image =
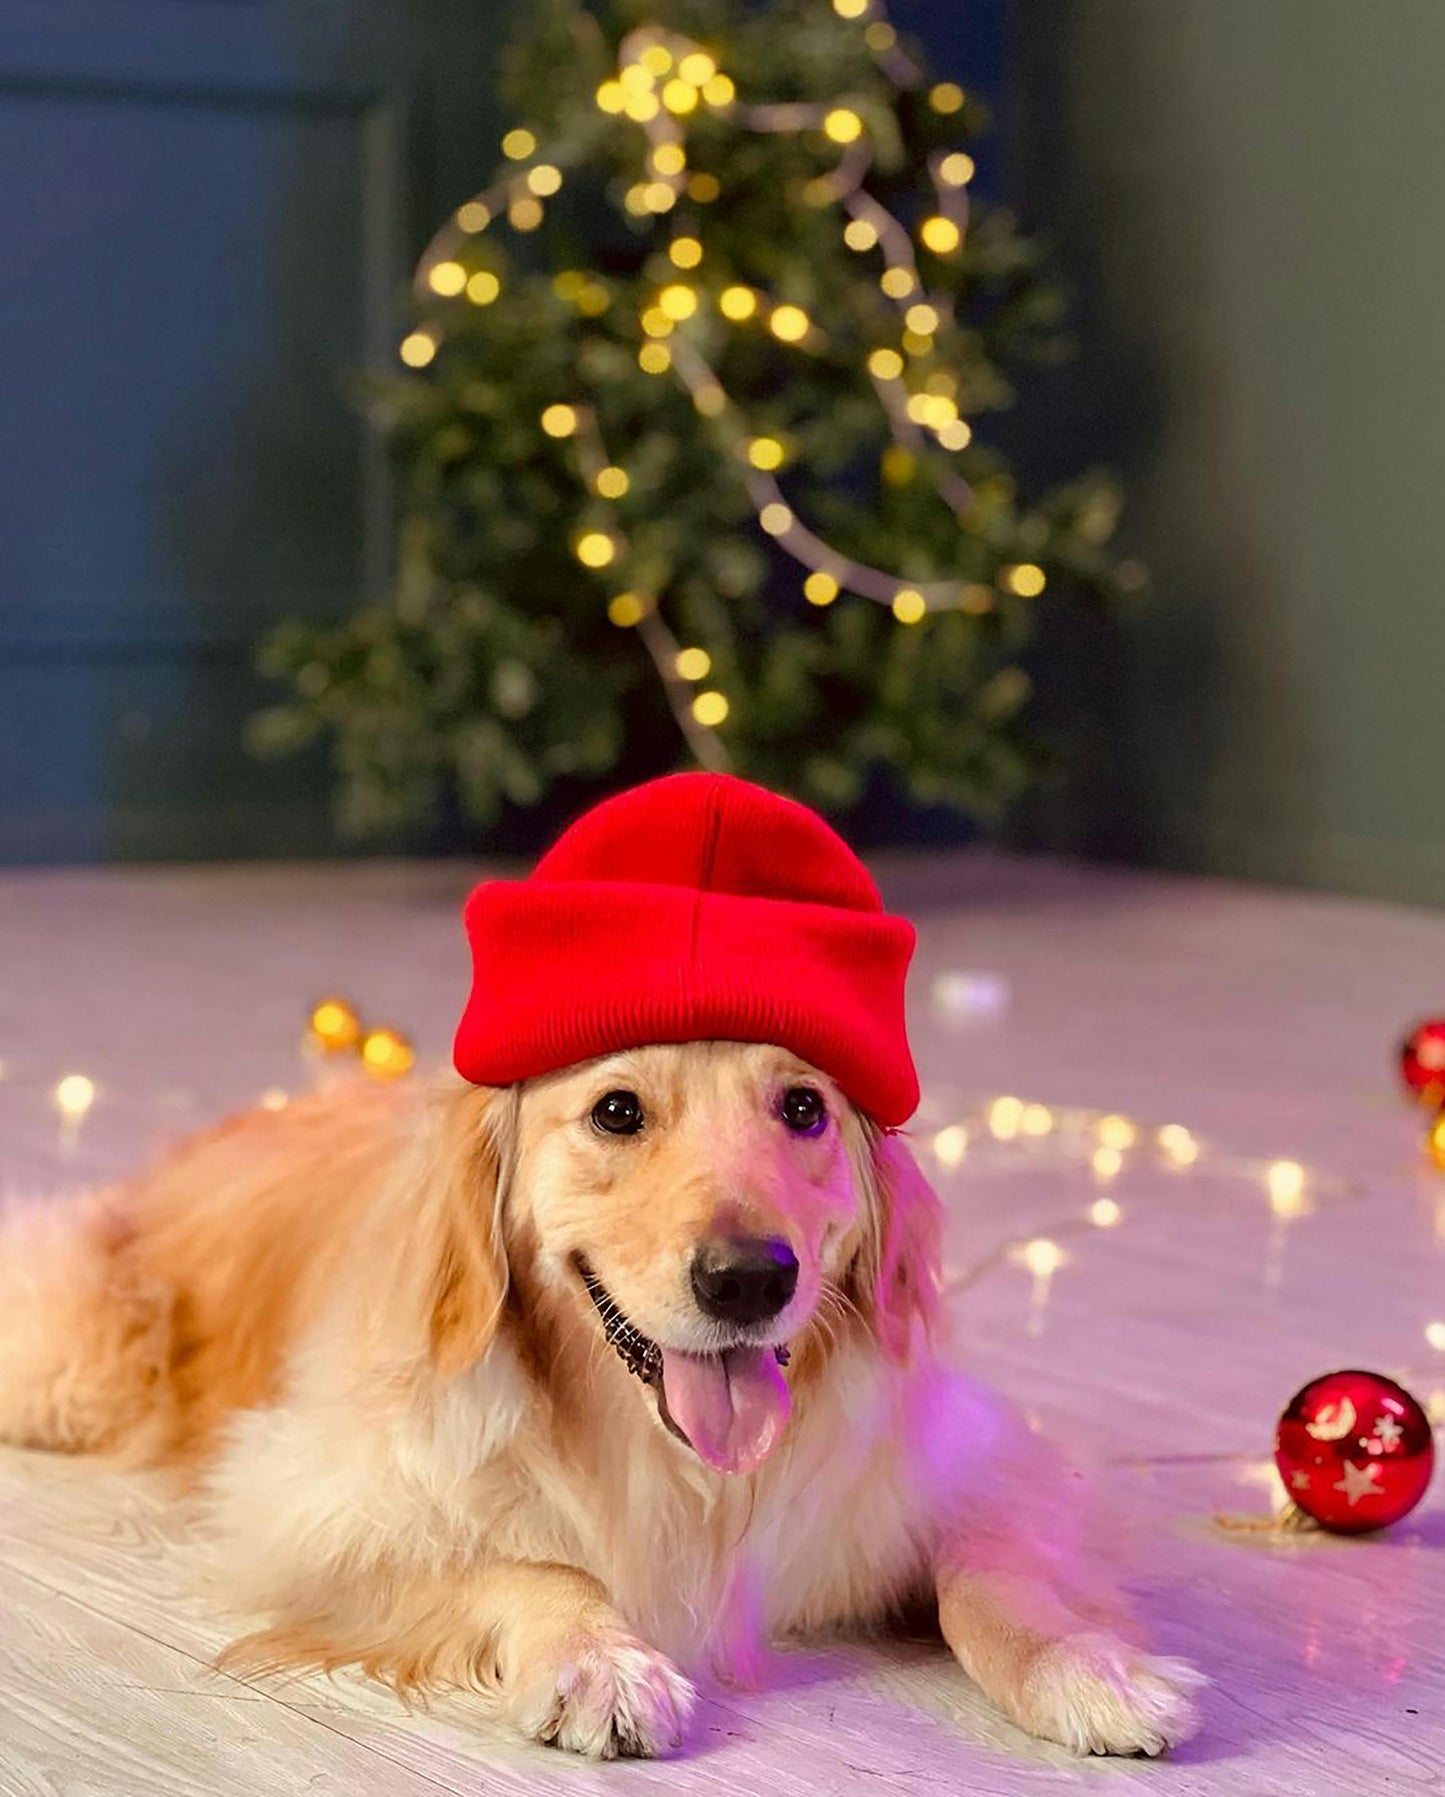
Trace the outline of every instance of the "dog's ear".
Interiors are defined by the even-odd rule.
[[[863,1157],[861,1203],[862,1240],[854,1267],[853,1298],[888,1357],[900,1362],[907,1361],[916,1325],[929,1337],[938,1318],[942,1267],[942,1207],[902,1138],[869,1128]]]
[[[415,1124],[415,1134],[400,1158],[364,1250],[373,1261],[374,1320],[393,1349],[422,1354],[444,1377],[460,1373],[483,1357],[497,1332],[509,1284],[501,1212],[512,1152],[515,1100],[511,1091],[452,1087],[433,1098]]]
[[[509,1284],[501,1208],[512,1150],[514,1102],[509,1092],[474,1088],[455,1098],[442,1124],[437,1195],[440,1210],[432,1282],[429,1345],[432,1362],[443,1375],[461,1372],[485,1355],[500,1322]]]

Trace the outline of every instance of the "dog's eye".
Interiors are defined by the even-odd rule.
[[[780,1112],[785,1125],[793,1132],[804,1135],[818,1135],[828,1120],[823,1096],[812,1087],[798,1086],[787,1090],[783,1097]]]
[[[643,1116],[640,1100],[634,1092],[620,1089],[607,1092],[592,1108],[591,1120],[597,1128],[609,1134],[622,1135],[637,1133],[642,1128]]]

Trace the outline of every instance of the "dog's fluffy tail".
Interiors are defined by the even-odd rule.
[[[105,1196],[92,1194],[62,1201],[13,1203],[0,1207],[0,1441],[67,1452],[122,1451],[144,1457],[148,1444],[164,1433],[174,1305],[172,1293],[144,1274],[130,1248],[130,1229],[120,1208]]]

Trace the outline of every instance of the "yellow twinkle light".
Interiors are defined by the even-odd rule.
[[[1266,1184],[1271,1210],[1280,1218],[1291,1218],[1309,1214],[1313,1207],[1306,1189],[1306,1173],[1303,1166],[1294,1161],[1282,1160],[1271,1164],[1266,1171]]]
[[[888,381],[895,380],[901,375],[904,365],[902,357],[896,351],[889,348],[879,348],[870,354],[867,362],[868,372],[877,379]]]
[[[671,354],[663,343],[652,342],[642,346],[637,357],[639,367],[645,372],[655,375],[665,373],[671,366]]]
[[[703,87],[717,73],[717,66],[713,58],[705,52],[693,51],[684,55],[678,63],[677,72],[680,78],[699,88]]]
[[[672,320],[682,322],[694,315],[698,305],[698,296],[695,288],[685,283],[673,283],[663,288],[658,295],[657,302],[660,309]]]
[[[786,533],[794,524],[794,516],[791,510],[786,504],[779,502],[771,502],[763,506],[759,514],[759,521],[762,529],[769,535],[780,536]]]
[[[951,82],[941,82],[931,88],[928,97],[930,105],[934,111],[944,115],[953,114],[961,110],[965,102],[965,93],[958,84]]]
[[[844,241],[848,248],[860,253],[872,249],[878,243],[878,233],[875,226],[867,219],[851,219],[843,231]]]
[[[466,271],[460,263],[447,260],[438,263],[431,268],[428,275],[428,283],[432,291],[443,297],[453,297],[463,292],[467,281]]]
[[[720,72],[710,77],[702,86],[702,97],[711,106],[719,108],[730,105],[736,96],[735,84],[730,77]]]
[[[730,285],[722,290],[718,298],[718,307],[723,316],[735,322],[746,321],[758,311],[758,297],[754,290],[744,285]]]
[[[662,78],[672,69],[674,60],[670,51],[662,44],[653,44],[644,49],[639,58],[640,65],[652,78]]]
[[[924,617],[927,608],[923,595],[915,588],[902,588],[895,593],[891,608],[896,619],[906,625],[916,624]]]
[[[809,603],[819,607],[824,607],[834,602],[838,596],[840,589],[837,579],[826,571],[818,570],[809,574],[803,584],[804,594]]]
[[[659,307],[654,306],[644,310],[640,316],[640,324],[644,333],[650,337],[662,339],[670,335],[676,326],[674,320]]]
[[[456,211],[456,222],[460,229],[469,234],[475,234],[485,229],[491,221],[492,213],[486,205],[478,201],[468,201]]]
[[[628,188],[624,196],[624,207],[629,214],[635,217],[647,216],[649,210],[647,200],[647,183],[636,183]]]
[[[667,110],[677,116],[684,116],[695,110],[699,102],[699,89],[691,83],[676,77],[667,82],[662,90],[661,99]]]
[[[774,308],[769,320],[769,328],[780,341],[791,343],[801,341],[811,328],[808,316],[803,309],[795,305],[785,304]]]
[[[686,165],[686,151],[680,143],[667,142],[658,145],[651,153],[649,159],[651,167],[657,174],[664,176],[680,174]]]
[[[973,177],[976,171],[976,165],[973,158],[964,152],[953,152],[944,157],[939,166],[939,178],[946,186],[965,186]]]
[[[624,104],[625,115],[633,122],[647,124],[657,117],[660,110],[660,103],[656,95],[649,91],[634,91],[626,93]]]
[[[1425,1326],[1424,1333],[1427,1344],[1433,1349],[1437,1351],[1445,1352],[1445,1321],[1436,1320],[1429,1323]]]
[[[867,12],[871,0],[833,0],[833,7],[838,16],[849,20],[859,18]]]
[[[825,117],[823,123],[823,131],[830,140],[841,145],[845,145],[855,141],[862,133],[864,123],[857,113],[848,108],[832,109]]]
[[[1096,1126],[1096,1132],[1102,1146],[1117,1150],[1124,1150],[1134,1146],[1138,1137],[1137,1127],[1128,1119],[1120,1114],[1109,1114],[1100,1118]]]
[[[1020,1131],[1024,1107],[1022,1101],[1012,1096],[1002,1096],[993,1100],[988,1109],[987,1119],[990,1132],[997,1140],[1012,1140]]]
[[[1112,1198],[1104,1197],[1096,1200],[1090,1205],[1089,1212],[1090,1221],[1097,1227],[1108,1228],[1117,1226],[1122,1220],[1123,1213],[1119,1204]]]
[[[699,239],[689,236],[681,236],[673,239],[669,247],[669,258],[675,266],[681,269],[693,269],[702,261],[703,248]]]
[[[767,436],[751,438],[747,446],[747,459],[753,467],[765,471],[773,471],[781,466],[785,458],[784,446],[778,439]]]
[[[676,204],[677,194],[670,184],[663,182],[648,183],[645,189],[646,210],[652,213],[663,213],[672,209]]]
[[[543,410],[540,420],[543,431],[551,437],[560,439],[570,437],[575,433],[579,421],[577,411],[570,405],[559,403],[550,405]]]
[[[687,193],[690,198],[699,203],[708,203],[716,199],[721,191],[720,184],[716,177],[710,173],[703,171],[692,175],[687,184]]]
[[[691,711],[695,721],[707,727],[714,727],[724,722],[728,715],[730,707],[727,698],[720,691],[710,690],[697,695],[692,702]]]
[[[534,195],[545,197],[553,195],[559,191],[563,183],[562,171],[554,165],[543,163],[535,166],[529,171],[526,178],[528,187]]]
[[[56,1108],[67,1122],[76,1123],[86,1115],[95,1101],[96,1089],[94,1082],[83,1074],[76,1073],[64,1076],[57,1083],[54,1089],[53,1097]]]
[[[630,489],[630,477],[624,469],[615,465],[608,465],[599,470],[594,481],[594,488],[601,497],[609,499],[622,498]]]
[[[1032,1103],[1025,1106],[1020,1122],[1022,1131],[1025,1135],[1038,1137],[1050,1134],[1054,1126],[1054,1118],[1050,1109],[1043,1104]]]
[[[518,198],[509,206],[508,219],[513,229],[525,233],[537,229],[542,222],[544,215],[544,208],[539,200],[529,194]]]
[[[409,333],[400,343],[398,352],[403,363],[412,368],[426,367],[435,357],[437,350],[436,340],[424,330]]]
[[[897,42],[897,32],[891,25],[884,21],[875,21],[865,29],[864,40],[868,48],[876,53],[883,53],[894,48]]]
[[[932,1145],[934,1156],[942,1166],[953,1168],[961,1164],[965,1156],[968,1142],[968,1131],[961,1125],[952,1125],[938,1131],[933,1138]]]
[[[1196,1140],[1188,1129],[1180,1125],[1166,1125],[1157,1132],[1156,1140],[1161,1152],[1170,1164],[1182,1168],[1192,1165],[1199,1158],[1200,1150]]]
[[[1024,1245],[1017,1256],[1030,1273],[1037,1279],[1047,1280],[1066,1263],[1066,1256],[1058,1244],[1046,1238],[1035,1238]]]
[[[619,83],[629,95],[644,92],[650,92],[655,84],[654,76],[640,61],[626,64],[618,75]]]
[[[943,425],[938,434],[942,446],[951,451],[958,451],[968,446],[972,439],[972,428],[964,421],[956,419]]]
[[[501,141],[501,147],[504,155],[510,160],[523,160],[529,157],[535,152],[537,145],[536,137],[530,130],[518,127],[508,131]]]
[[[711,669],[712,664],[710,654],[702,647],[688,647],[679,651],[675,658],[674,665],[679,676],[686,680],[695,681],[705,678]]]
[[[879,280],[880,289],[888,297],[896,299],[905,297],[913,291],[916,284],[915,276],[909,268],[903,265],[894,265],[885,269]]]
[[[619,80],[610,79],[601,83],[596,90],[594,98],[599,110],[612,115],[620,114],[624,111],[627,99],[627,91]]]
[[[1021,597],[1032,598],[1042,593],[1046,585],[1046,577],[1042,569],[1030,563],[1008,565],[1000,572],[999,583],[1004,589]]]
[[[599,316],[606,311],[610,303],[610,292],[603,283],[590,279],[585,281],[578,291],[574,302],[579,313],[584,316],[593,317]]]
[[[486,306],[496,300],[500,292],[500,281],[491,271],[483,270],[473,274],[467,282],[466,297],[473,305]]]
[[[592,530],[579,537],[574,546],[574,552],[578,560],[587,568],[598,569],[611,565],[616,555],[616,543],[607,533]]]
[[[933,402],[933,397],[925,393],[916,393],[909,396],[906,406],[906,414],[911,421],[920,424],[928,422]]]
[[[957,224],[951,219],[941,215],[935,215],[924,220],[919,229],[920,239],[926,248],[936,254],[943,255],[951,253],[959,247],[961,240],[961,233]]]
[[[1101,1146],[1093,1151],[1091,1158],[1091,1168],[1096,1177],[1102,1180],[1108,1180],[1117,1176],[1123,1167],[1123,1154],[1117,1147]]]
[[[936,332],[940,321],[939,314],[934,307],[926,303],[919,303],[909,307],[904,316],[907,330],[915,335],[927,337]]]
[[[911,357],[920,358],[932,355],[934,344],[932,336],[905,329],[901,335],[901,344],[904,351]]]
[[[629,628],[637,625],[646,614],[648,608],[640,596],[634,592],[626,591],[616,595],[608,602],[607,613],[610,622],[620,628]]]

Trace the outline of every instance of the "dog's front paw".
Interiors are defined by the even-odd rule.
[[[1191,1737],[1199,1723],[1191,1695],[1208,1681],[1184,1660],[1146,1655],[1107,1633],[1083,1633],[1063,1638],[1043,1648],[1026,1676],[1019,1702],[1020,1720],[1035,1734],[1061,1743],[1079,1754],[1157,1755]]]
[[[678,1746],[696,1701],[696,1690],[669,1660],[620,1628],[606,1626],[579,1632],[558,1642],[555,1650],[527,1667],[510,1705],[513,1723],[528,1736],[592,1758],[661,1757]]]

